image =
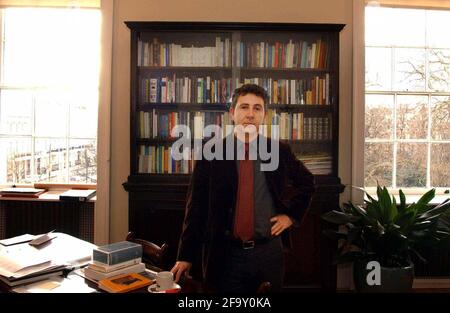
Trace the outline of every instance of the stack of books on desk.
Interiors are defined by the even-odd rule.
[[[126,241],[116,243],[99,247],[93,250],[92,263],[87,266],[84,270],[85,277],[89,279],[97,282],[101,280],[125,274],[145,272],[145,264],[141,262],[142,254],[142,245]]]

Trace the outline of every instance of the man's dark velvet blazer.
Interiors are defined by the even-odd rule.
[[[195,165],[188,190],[185,217],[178,252],[178,260],[194,263],[201,261],[202,274],[204,282],[208,285],[214,286],[217,278],[217,274],[221,272],[226,253],[227,242],[232,234],[232,228],[238,184],[237,164],[235,160],[225,160],[226,152],[226,139],[223,139],[224,155],[224,160],[198,160]],[[285,214],[292,218],[296,226],[301,225],[301,221],[305,217],[314,189],[314,178],[308,169],[299,161],[295,157],[291,151],[290,146],[279,141],[279,164],[277,169],[273,171],[264,171],[266,180],[273,199],[277,214]],[[270,139],[265,138],[270,154],[272,148]],[[283,231],[283,242],[287,243],[285,235],[289,232]],[[270,159],[262,162],[269,163]],[[236,152],[236,140],[234,140],[235,148]]]

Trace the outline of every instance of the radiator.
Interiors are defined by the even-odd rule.
[[[32,234],[39,234],[54,230],[57,232],[62,232],[90,242],[94,242],[94,202],[72,202],[50,201],[40,201],[4,200],[0,200],[0,238],[2,239],[20,235],[25,233]]]

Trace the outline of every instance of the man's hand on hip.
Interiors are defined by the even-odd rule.
[[[284,230],[290,227],[293,223],[290,217],[284,214],[280,214],[275,216],[270,219],[271,222],[276,222],[272,225],[271,230],[271,235],[277,236],[281,234]]]

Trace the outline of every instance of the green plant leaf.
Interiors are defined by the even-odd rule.
[[[421,214],[418,218],[423,219],[429,219],[434,216],[439,216],[442,214],[446,213],[450,208],[450,199],[448,199],[443,202],[435,207],[428,210]]]
[[[390,196],[388,191],[386,187],[381,188],[380,186],[377,186],[377,192],[378,200],[381,212],[382,212],[382,222],[383,224],[387,224],[390,220],[392,204]]]
[[[400,231],[402,232],[406,232],[410,226],[411,225],[414,223],[414,219],[415,213],[414,211],[410,211],[404,210],[404,211],[398,214],[394,220],[394,223],[399,226],[400,226]]]
[[[416,204],[416,208],[417,214],[421,214],[425,212],[428,208],[428,203],[434,198],[435,194],[435,189],[433,188],[427,192],[420,198]]]
[[[406,199],[405,195],[401,189],[399,191],[400,201],[399,212],[403,212],[405,210],[406,206]]]
[[[397,205],[396,199],[394,195],[392,197],[392,203],[390,212],[390,216],[389,220],[391,221],[395,219],[398,214]]]

